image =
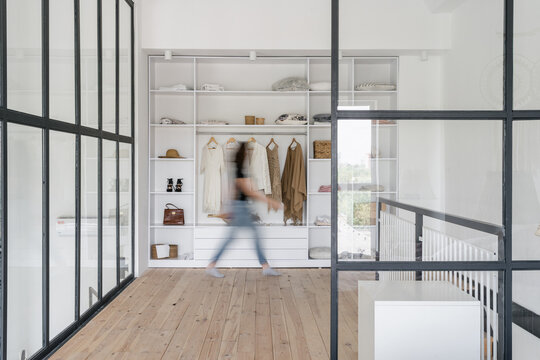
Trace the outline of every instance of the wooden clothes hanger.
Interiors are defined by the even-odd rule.
[[[208,147],[213,141],[216,145],[219,145],[215,138],[212,136],[209,140],[207,144]]]
[[[267,147],[269,150],[272,143],[276,146],[274,147],[277,148],[279,147],[277,143],[275,141],[273,137],[272,137],[270,141],[267,146]]]
[[[256,141],[252,136],[248,141],[248,142],[252,143],[256,143]]]
[[[296,139],[294,138],[293,138],[289,147],[292,149],[296,148],[296,146],[293,147],[293,145],[300,145]]]
[[[234,137],[230,137],[232,138],[229,138],[226,144],[229,144],[237,142],[237,141]]]

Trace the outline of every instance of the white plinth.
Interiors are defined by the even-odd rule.
[[[480,302],[447,282],[399,281],[359,281],[358,288],[359,323],[358,359],[364,360],[479,360],[481,356],[481,329],[482,311]]]

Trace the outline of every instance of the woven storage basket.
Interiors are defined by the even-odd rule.
[[[167,258],[177,258],[178,256],[178,245],[169,244],[169,257]],[[151,259],[158,259],[157,254],[156,245],[164,245],[162,244],[155,244],[151,245]],[[159,258],[162,259],[167,259],[165,258]]]
[[[265,121],[265,118],[256,118],[256,125],[264,125]]]
[[[254,125],[255,123],[255,116],[245,116],[245,125]]]
[[[331,158],[331,141],[329,140],[316,140],[313,142],[314,146],[314,158],[319,159],[327,159]]]

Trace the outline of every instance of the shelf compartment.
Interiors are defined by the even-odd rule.
[[[359,94],[372,95],[383,95],[385,94],[390,95],[397,94],[397,90],[389,90],[373,91],[369,91],[355,90],[354,93],[355,95]]]
[[[174,230],[185,229],[193,229],[195,225],[191,224],[179,225],[164,225],[161,223],[154,223],[150,225],[151,230],[152,229],[170,229]]]
[[[183,162],[187,162],[194,161],[194,159],[192,158],[150,158],[151,161],[172,161]]]
[[[151,127],[162,128],[193,128],[194,126],[194,124],[173,124],[167,125],[169,124],[163,124],[151,123],[150,125]]]
[[[307,96],[308,91],[284,91],[262,90],[234,90],[214,91],[200,90],[196,90],[195,93],[199,95],[206,96],[215,96],[240,95],[271,96]]]
[[[241,124],[221,125],[211,125],[197,124],[197,133],[201,134],[229,133],[249,133],[274,134],[272,133],[281,134],[292,134],[307,135],[307,125],[245,125]]]
[[[158,95],[162,94],[167,95],[194,95],[196,91],[192,90],[166,90],[156,89],[152,89],[151,91],[150,89],[150,94]]]

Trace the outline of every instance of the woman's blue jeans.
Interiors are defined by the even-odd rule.
[[[257,226],[252,220],[252,218],[249,206],[246,201],[237,200],[232,202],[231,206],[232,210],[232,218],[230,224],[230,228],[226,239],[219,250],[214,257],[212,261],[217,262],[222,255],[224,251],[235,238],[236,232],[243,228],[249,229],[253,232],[257,255],[260,264],[262,265],[268,263],[262,251],[260,236]]]

